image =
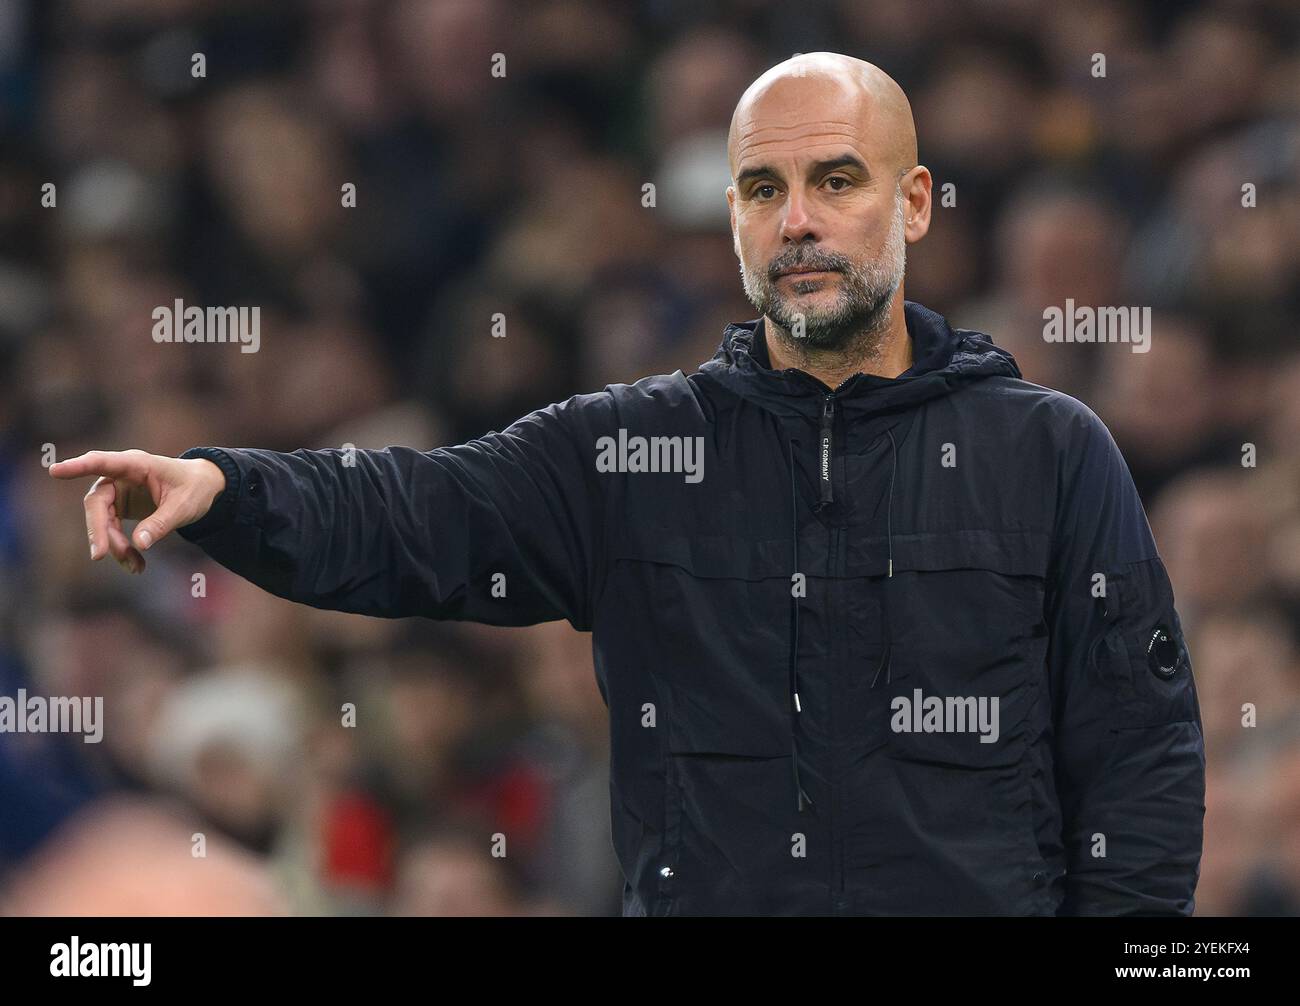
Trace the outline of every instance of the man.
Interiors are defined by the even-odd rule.
[[[475,442],[421,453],[406,447],[360,453],[196,448],[173,460],[137,452],[93,453],[53,466],[55,477],[100,476],[85,500],[93,552],[142,569],[142,550],[174,528],[221,564],[283,598],[342,611],[517,625],[562,618],[592,633],[597,675],[611,718],[613,839],[625,877],[624,914],[1191,914],[1200,860],[1205,762],[1197,696],[1172,591],[1125,463],[1102,422],[1079,401],[1024,381],[1011,355],[903,297],[904,251],[929,228],[931,175],[918,161],[908,100],[881,70],[853,58],[823,53],[797,56],[762,75],[742,97],[731,124],[729,208],[744,286],[762,317],[727,327],[719,353],[695,373],[652,377],[547,407]],[[120,517],[143,517],[129,542]]]

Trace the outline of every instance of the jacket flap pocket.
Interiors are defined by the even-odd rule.
[[[728,536],[686,535],[661,528],[631,527],[611,554],[617,561],[612,584],[626,610],[627,633],[634,638],[622,656],[633,676],[652,680],[660,711],[658,725],[669,753],[769,758],[787,756],[791,750],[789,675],[791,580],[789,542],[756,540]]]
[[[730,578],[754,580],[778,577],[788,580],[791,574],[792,546],[789,537],[763,540],[729,535],[686,535],[677,530],[639,525],[628,527],[611,549],[611,559],[628,559],[677,566],[698,578]]]
[[[930,571],[964,569],[988,570],[1006,575],[1045,577],[1050,557],[1050,539],[1045,533],[1025,530],[998,531],[984,530],[960,530],[954,531],[894,534],[892,550],[894,574],[903,571]]]
[[[891,754],[904,759],[975,768],[1015,765],[1034,735],[1048,636],[1044,607],[1049,552],[1047,535],[1032,532],[975,530],[895,536],[893,576],[884,581],[892,645],[888,669],[881,686],[889,700]]]

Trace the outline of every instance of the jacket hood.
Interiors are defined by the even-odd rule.
[[[993,376],[1022,377],[1016,361],[1008,351],[994,345],[988,335],[970,330],[952,328],[944,317],[912,301],[903,301],[906,326],[913,343],[913,366],[896,378],[857,374],[837,389],[830,389],[808,374],[795,369],[771,370],[767,352],[763,318],[727,325],[717,354],[700,367],[700,373],[775,414],[816,417],[823,397],[833,391],[842,410],[849,416],[888,412],[913,406],[950,393],[965,384]]]

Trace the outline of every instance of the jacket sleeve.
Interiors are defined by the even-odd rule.
[[[202,519],[177,530],[221,565],[277,596],[321,608],[392,618],[414,616],[515,626],[566,618],[578,629],[590,628],[592,585],[602,557],[604,509],[594,461],[597,429],[613,411],[610,394],[581,395],[526,415],[506,429],[463,444],[422,452],[412,448],[295,450],[287,453],[258,449],[194,447],[180,457],[208,457],[227,473],[227,487]]]
[[[1061,804],[1066,871],[1061,915],[1191,915],[1199,872],[1204,806],[1205,756],[1197,691],[1171,585],[1126,463],[1108,430],[1092,411],[1076,402],[1079,410],[1070,420],[1059,480],[1048,604],[1049,658],[1056,781]]]

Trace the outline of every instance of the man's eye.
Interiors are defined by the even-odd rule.
[[[842,176],[832,176],[827,180],[826,184],[831,185],[836,182],[843,183],[841,187],[832,187],[832,191],[842,191],[851,185],[848,179]]]
[[[770,190],[775,194],[775,186],[768,184],[764,184],[756,187],[753,194],[758,198],[762,199],[769,198],[763,194],[765,190]]]

